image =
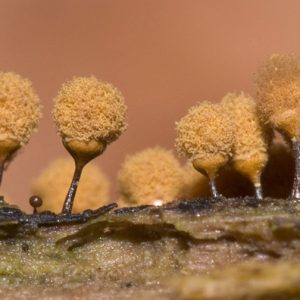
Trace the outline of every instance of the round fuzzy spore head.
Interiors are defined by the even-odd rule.
[[[258,183],[262,171],[267,162],[268,157],[267,154],[267,131],[262,126],[258,117],[256,104],[251,97],[243,93],[237,94],[233,93],[229,93],[223,98],[222,102],[227,112],[232,118],[234,127],[233,158],[233,163],[236,169],[255,183]]]
[[[33,183],[32,186],[31,191],[33,195],[37,195],[41,197],[43,201],[43,203],[39,210],[40,211],[48,210],[57,213],[61,212],[65,198],[69,188],[75,167],[73,160],[68,158],[61,158],[52,162]],[[109,195],[110,183],[106,175],[93,163],[89,163],[84,169],[79,183],[72,212],[79,213],[87,209],[96,209],[109,202]]]
[[[126,106],[122,94],[113,85],[98,80],[94,77],[78,77],[64,84],[54,100],[54,104],[53,117],[59,133],[65,141],[75,140],[88,141],[92,140],[103,141],[108,144],[115,140],[124,132],[127,127],[126,116]]]
[[[12,72],[4,73],[6,72],[0,72],[0,108],[1,106],[0,115],[1,120],[0,123],[0,141],[12,140],[22,145],[26,144],[29,140],[32,134],[37,128],[38,122],[41,117],[41,107],[39,98],[32,86],[32,84],[29,80],[24,78],[19,75]]]
[[[196,161],[196,160],[204,165],[203,169],[208,173],[214,172],[221,166],[227,163],[231,155],[232,145],[233,140],[232,123],[229,116],[224,110],[222,106],[217,104],[212,104],[208,102],[203,102],[189,109],[187,116],[186,114],[176,125],[177,136],[176,141],[176,147],[179,153],[184,155],[192,161]],[[208,168],[212,170],[211,172]]]
[[[135,154],[127,157],[120,170],[118,175],[119,189],[123,200],[130,204],[148,204],[165,203],[177,199],[180,194],[184,174],[179,162],[172,153],[172,152],[159,147],[149,148]]]
[[[276,128],[283,131],[291,138],[295,138],[299,136],[300,132],[300,56],[290,55],[273,55],[268,60],[260,69],[256,77],[257,98],[259,107],[260,116],[263,121],[271,123]]]

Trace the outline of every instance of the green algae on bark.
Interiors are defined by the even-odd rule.
[[[292,273],[298,273],[300,260],[300,204],[285,200],[264,199],[260,204],[250,197],[242,199],[224,199],[219,201],[204,199],[176,202],[160,207],[146,207],[114,210],[82,224],[47,226],[21,226],[17,221],[12,224],[0,222],[0,232],[5,232],[0,237],[0,296],[30,294],[23,299],[45,299],[62,295],[66,298],[74,299],[74,291],[84,299],[92,299],[98,295],[105,299],[145,299],[156,297],[156,299],[172,299],[177,290],[171,285],[163,284],[170,278],[187,276],[182,282],[194,281],[194,276],[200,276],[206,282],[205,274],[228,268],[233,268],[244,262],[263,268],[263,263],[294,263],[289,265]],[[286,275],[282,273],[282,281],[286,280]],[[79,290],[85,291],[84,295]]]

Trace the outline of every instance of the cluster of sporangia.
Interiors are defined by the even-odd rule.
[[[194,173],[192,166],[209,180],[210,192],[213,197],[220,197],[216,184],[216,179],[221,169],[230,164],[238,172],[254,184],[256,198],[262,199],[261,175],[268,161],[268,150],[275,128],[292,143],[296,162],[294,181],[291,198],[300,200],[300,140],[300,57],[292,55],[273,55],[261,68],[256,77],[256,100],[243,93],[229,93],[218,103],[202,102],[190,109],[187,114],[176,125],[177,134],[176,145],[178,152],[185,155],[191,163],[183,168],[171,152],[158,147],[148,149],[127,158],[119,173],[118,179],[121,196],[120,202],[126,205],[147,204],[160,204],[180,198],[187,198],[193,194],[192,189],[202,189],[192,185]],[[61,211],[67,214],[72,212],[75,195],[83,167],[106,149],[107,145],[116,140],[126,130],[126,107],[121,93],[109,83],[102,82],[93,77],[78,77],[64,84],[54,100],[53,118],[64,145],[75,161],[75,172]],[[14,73],[0,73],[0,183],[3,171],[18,150],[27,143],[41,116],[40,102],[29,81]],[[55,187],[66,180],[66,173],[72,172],[72,164],[66,160],[58,160],[33,184],[33,191],[45,199],[44,208],[57,211],[56,199],[60,197]],[[85,201],[93,208],[107,201],[109,182],[103,173],[90,163],[90,176],[82,179],[86,192],[82,195],[85,199],[74,205],[75,211],[81,211],[86,208]]]

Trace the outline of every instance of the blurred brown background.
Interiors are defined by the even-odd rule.
[[[258,65],[272,53],[297,53],[300,49],[300,1],[294,0],[223,0],[43,0],[0,0],[0,68],[5,71],[13,70],[32,80],[42,100],[44,107],[44,115],[38,132],[21,152],[10,166],[4,177],[3,189],[12,201],[28,208],[29,184],[51,160],[66,153],[55,131],[51,118],[52,100],[61,84],[75,75],[94,75],[117,86],[124,94],[128,106],[129,124],[128,131],[116,142],[109,146],[104,155],[97,159],[97,164],[101,165],[114,183],[117,171],[126,154],[135,152],[148,146],[161,145],[172,148],[174,143],[174,122],[186,113],[188,107],[201,100],[219,100],[226,92],[243,90],[253,94],[253,75]],[[116,186],[112,196],[116,199]]]

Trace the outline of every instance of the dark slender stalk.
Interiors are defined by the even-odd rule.
[[[0,160],[0,185],[1,187],[2,180],[4,169],[4,161],[2,160]]]
[[[217,190],[216,183],[214,178],[210,178],[210,186],[211,194],[213,198],[219,198],[220,196],[220,195]]]
[[[293,146],[293,150],[295,159],[295,170],[293,186],[292,192],[290,197],[293,201],[293,199],[300,200],[300,142],[297,140],[293,140],[295,141],[292,141]]]
[[[63,140],[63,144],[64,146],[73,158],[75,162],[75,170],[71,184],[63,205],[62,212],[64,214],[72,214],[72,209],[75,196],[83,168],[87,163],[96,157],[103,153],[106,147],[106,142],[102,141],[95,140],[91,140],[87,142],[83,141],[75,140],[67,141]]]
[[[75,160],[75,169],[72,181],[63,205],[62,213],[69,214],[71,214],[74,200],[77,189],[81,175],[83,168],[85,164],[79,163]]]

